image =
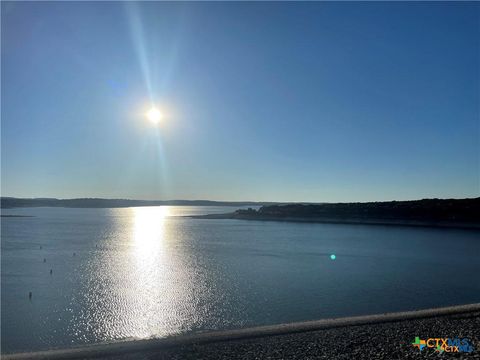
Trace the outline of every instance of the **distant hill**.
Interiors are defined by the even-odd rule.
[[[243,202],[212,201],[206,200],[171,200],[159,201],[119,199],[86,198],[72,199],[38,198],[25,198],[1,197],[1,208],[36,207],[57,207],[80,208],[113,208],[128,207],[151,206],[167,205],[188,206],[260,206],[274,203],[264,203],[247,201]]]
[[[301,221],[306,222],[343,222],[389,224],[430,225],[480,227],[480,198],[472,198],[470,199],[428,199],[408,201],[375,202],[357,203],[340,203],[272,205],[264,206],[258,209],[238,210],[229,217],[233,218],[255,220]]]

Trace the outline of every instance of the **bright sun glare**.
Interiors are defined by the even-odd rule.
[[[152,251],[158,248],[162,243],[165,231],[164,226],[165,219],[169,216],[169,208],[166,206],[158,206],[156,207],[141,207],[133,208],[135,222],[134,231],[134,240],[140,255],[141,254],[144,258],[152,257]]]
[[[161,112],[155,107],[152,107],[146,114],[147,119],[152,123],[155,124],[157,124],[162,120],[163,116]]]

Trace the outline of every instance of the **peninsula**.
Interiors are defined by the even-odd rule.
[[[197,218],[212,219],[231,219],[277,221],[308,222],[340,223],[394,225],[429,226],[472,228],[480,228],[480,198],[468,198],[466,199],[428,199],[405,201],[372,202],[358,203],[338,203],[270,205],[262,206],[258,210],[251,208],[245,210],[241,209],[229,214],[216,214],[193,217]]]

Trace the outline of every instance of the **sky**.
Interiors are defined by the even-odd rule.
[[[332,202],[476,197],[480,196],[480,3],[357,2],[299,3],[243,2],[233,3],[22,2],[1,2],[1,196],[74,198],[87,197],[145,199],[189,199]],[[153,103],[165,116],[159,125],[152,125],[144,116]]]

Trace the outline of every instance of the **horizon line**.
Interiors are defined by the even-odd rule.
[[[119,201],[133,201],[156,202],[203,202],[226,203],[256,203],[260,204],[264,203],[281,204],[305,203],[309,204],[336,203],[360,203],[383,202],[402,202],[426,200],[452,200],[475,199],[480,198],[480,196],[460,197],[428,197],[403,199],[375,200],[353,201],[305,201],[297,200],[283,201],[275,200],[277,201],[267,200],[221,200],[199,199],[152,199],[115,198],[91,197],[55,198],[57,197],[26,197],[8,196],[0,195],[0,199],[9,198],[9,199],[26,200],[55,200],[59,201],[80,200],[96,200]]]

